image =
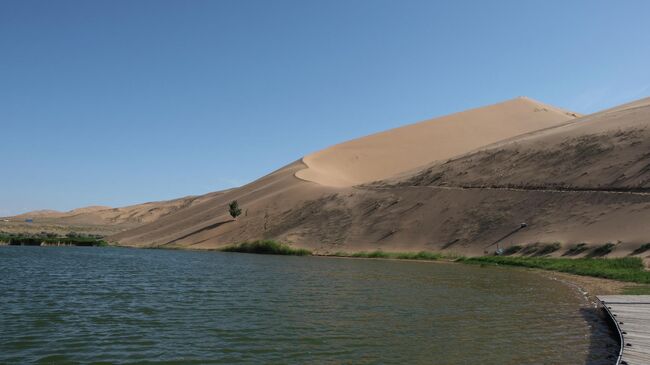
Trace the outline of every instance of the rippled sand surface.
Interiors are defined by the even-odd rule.
[[[594,311],[581,307],[581,300],[574,290],[555,281],[520,270],[414,262],[269,256],[229,253],[101,248],[0,247],[0,363],[36,363],[59,364],[103,362],[109,363],[244,364],[342,364],[609,364],[618,348]]]

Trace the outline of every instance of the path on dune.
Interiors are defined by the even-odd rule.
[[[533,186],[527,187],[511,187],[489,186],[436,186],[396,185],[394,186],[385,187],[367,186],[360,186],[360,188],[374,190],[391,190],[397,188],[415,188],[428,189],[451,190],[491,190],[510,191],[525,192],[530,191],[554,193],[590,193],[613,194],[621,194],[645,196],[650,196],[650,190],[643,188],[639,189],[625,188],[611,188],[607,189],[589,188],[557,188],[553,189],[546,187],[537,187]]]

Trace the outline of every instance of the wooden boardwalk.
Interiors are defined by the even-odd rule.
[[[598,296],[598,299],[604,307],[616,325],[621,341],[621,348],[616,365],[650,365],[650,295],[610,295],[608,296]]]

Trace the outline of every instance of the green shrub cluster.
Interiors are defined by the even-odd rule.
[[[285,255],[305,256],[312,255],[311,251],[304,249],[298,249],[290,247],[289,245],[271,240],[257,240],[259,241],[245,242],[224,247],[219,251],[228,252],[251,253],[262,254]]]
[[[588,250],[588,247],[586,243],[580,243],[568,249],[562,256],[575,256],[580,254]]]
[[[504,249],[502,255],[507,256],[509,256],[517,253],[523,249],[523,246],[519,245],[514,245]]]
[[[647,243],[642,245],[631,253],[633,254],[631,255],[636,255],[644,253],[649,250],[650,250],[650,243]]]
[[[436,260],[445,258],[449,258],[452,256],[446,256],[440,253],[424,251],[414,252],[390,252],[379,250],[373,251],[364,251],[353,253],[337,252],[329,256],[343,257],[364,258],[398,259],[411,260]]]
[[[595,248],[590,252],[588,256],[591,257],[601,257],[606,255],[612,252],[616,245],[612,243],[606,243],[606,244],[599,246]]]
[[[518,252],[522,255],[527,256],[543,256],[548,255],[560,249],[561,245],[559,242],[549,243],[541,243],[537,243],[529,244],[525,246],[512,246],[518,248]]]
[[[552,253],[560,249],[561,245],[559,242],[554,242],[556,243],[552,243],[541,245],[537,252],[534,254],[537,256],[544,256]]]
[[[80,246],[105,246],[109,244],[103,240],[101,236],[91,235],[69,234],[65,236],[60,236],[51,233],[31,234],[22,234],[0,233],[0,242],[4,242],[10,245],[15,245],[38,246],[42,244],[56,244]]]

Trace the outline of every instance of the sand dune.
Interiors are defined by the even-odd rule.
[[[103,206],[92,206],[80,208],[65,212],[50,210],[42,210],[25,213],[14,217],[10,217],[9,222],[0,222],[0,230],[11,232],[25,232],[34,233],[45,231],[59,233],[66,233],[70,231],[98,234],[111,234],[152,222],[175,211],[191,206],[220,193],[216,192],[200,196],[190,196],[167,201],[151,202],[124,207],[114,208]],[[25,223],[26,219],[31,219],[34,223]]]
[[[440,211],[434,215],[436,223],[444,219],[445,225],[455,232],[449,236],[437,231],[434,236],[451,239],[457,250],[474,252],[468,247],[492,243],[518,225],[517,221],[527,222],[529,226],[500,243],[504,246],[539,242],[571,244],[583,242],[596,245],[611,242],[619,246],[614,254],[619,256],[628,254],[639,245],[650,241],[650,176],[650,97],[635,102],[580,118],[560,126],[530,133],[498,143],[442,163],[436,163],[412,175],[368,185],[377,189],[404,197],[415,192],[425,195],[419,200],[427,202],[427,193],[443,201],[445,196],[460,194],[448,208],[462,210],[453,215]]]
[[[60,218],[74,215],[79,214],[91,213],[99,211],[113,209],[108,206],[89,206],[75,209],[65,212],[54,210],[38,210],[25,213],[16,216],[13,218],[25,218],[23,219],[32,218]]]
[[[444,160],[506,138],[558,125],[574,119],[578,115],[526,98],[522,97],[497,104],[458,113],[398,128],[339,144],[304,157],[303,161],[308,168],[298,171],[295,175],[302,179],[330,186],[350,186],[386,178],[431,162]]]
[[[617,190],[650,190],[650,99],[648,98],[578,119],[562,126],[532,133],[484,148],[480,151],[456,158],[444,164],[436,164],[415,174],[411,177],[402,181],[401,185],[412,185],[510,187],[548,189]]]
[[[345,200],[323,198],[329,196],[354,195],[356,190],[349,185],[389,177],[415,167],[468,152],[485,144],[531,131],[565,124],[575,118],[576,114],[536,102],[526,98],[518,98],[501,103],[411,125],[344,143],[308,156],[250,184],[165,217],[152,223],[112,237],[122,243],[136,245],[169,245],[208,248],[248,239],[267,238],[281,238],[286,241],[302,243],[304,237],[312,237],[319,244],[343,244],[347,238],[341,231],[349,222],[343,207]],[[248,213],[233,223],[227,213],[227,202],[238,199]],[[320,223],[303,227],[298,222],[311,221],[317,217]],[[330,212],[324,207],[333,207],[334,211]]]
[[[275,239],[322,253],[379,249],[388,250],[443,250],[473,255],[482,254],[497,241],[502,245],[559,242],[565,246],[581,242],[597,245],[607,242],[618,243],[614,255],[626,255],[640,244],[650,241],[650,197],[649,190],[650,152],[650,98],[583,117],[524,98],[519,98],[502,103],[403,127],[340,144],[308,156],[242,187],[173,203],[162,214],[145,215],[159,204],[143,205],[131,216],[126,209],[116,217],[102,210],[74,215],[67,221],[82,221],[101,213],[104,219],[139,221],[131,228],[108,238],[123,245],[210,249],[241,241],[267,238]],[[237,199],[245,212],[235,221],[228,215],[227,203]],[[519,230],[521,221],[528,224],[527,229]]]
[[[208,248],[261,236],[265,236],[270,227],[278,223],[278,212],[293,208],[301,202],[316,198],[333,189],[298,179],[294,177],[295,172],[306,167],[299,160],[268,175],[242,187],[205,199],[200,203],[161,218],[151,223],[111,237],[121,243],[140,246],[163,245],[202,247]],[[231,200],[238,200],[244,211],[238,221],[233,221],[229,215],[227,205]]]

